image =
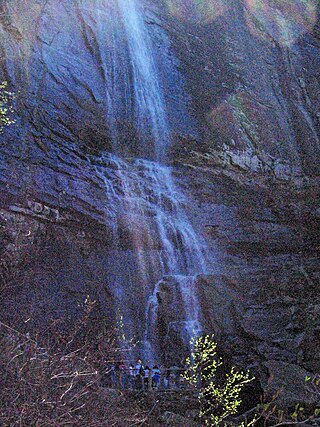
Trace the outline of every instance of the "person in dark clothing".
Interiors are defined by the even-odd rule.
[[[144,370],[144,376],[143,381],[144,379],[144,385],[145,389],[148,389],[149,374],[150,370],[149,366],[147,365]]]
[[[161,373],[157,365],[154,365],[152,371],[152,386],[153,388],[158,389],[160,384]]]
[[[142,361],[139,359],[136,364],[135,367],[134,373],[135,383],[135,387],[138,389],[144,389],[144,368],[142,364]]]

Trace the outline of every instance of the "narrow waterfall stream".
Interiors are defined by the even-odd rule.
[[[152,43],[142,15],[142,11],[135,0],[118,0],[121,15],[127,38],[132,68],[135,105],[135,115],[136,123],[141,139],[144,144],[151,144],[144,137],[149,126],[151,127],[151,134],[154,139],[154,157],[159,161],[163,161],[169,144],[169,136],[170,132],[166,112],[166,108],[164,96],[155,61]],[[145,154],[148,149],[146,146]]]
[[[179,335],[186,346],[192,335],[199,332],[201,328],[201,317],[194,282],[195,275],[206,272],[205,244],[196,234],[185,212],[186,199],[174,182],[170,168],[164,164],[170,143],[170,132],[161,80],[157,69],[152,40],[143,18],[143,11],[136,0],[118,0],[118,17],[126,38],[129,66],[124,68],[129,74],[124,81],[131,81],[132,90],[127,95],[133,97],[133,112],[135,125],[141,138],[142,151],[148,159],[150,152],[150,144],[153,144],[153,160],[140,159],[121,159],[117,152],[102,156],[100,165],[96,167],[97,174],[104,183],[106,196],[106,215],[113,224],[113,237],[115,248],[121,251],[122,259],[108,267],[112,270],[111,277],[115,303],[122,312],[128,333],[136,336],[141,342],[140,351],[144,352],[144,357],[151,362],[159,360],[161,349],[160,340],[173,330]],[[165,326],[166,331],[159,332],[160,300],[159,296],[166,288],[172,297],[169,309],[172,313],[172,317]],[[112,115],[118,109],[111,107],[109,111]],[[108,67],[107,59],[102,66]],[[128,274],[129,269],[136,272]],[[111,122],[117,122],[115,116]],[[113,106],[115,100],[110,100]]]

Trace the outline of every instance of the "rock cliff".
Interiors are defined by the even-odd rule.
[[[194,284],[200,302],[202,323],[207,331],[214,331],[224,350],[236,362],[250,367],[259,374],[264,388],[284,364],[288,370],[303,369],[316,372],[320,369],[319,225],[320,221],[319,190],[319,104],[320,100],[319,77],[319,9],[316,0],[284,2],[236,0],[206,2],[154,0],[140,3],[144,21],[154,50],[155,65],[165,102],[172,143],[168,155],[175,184],[185,196],[184,210],[196,233],[205,241],[210,262],[210,274],[198,274]],[[123,300],[133,302],[129,310],[139,332],[144,325],[147,300],[157,282],[158,330],[166,345],[161,349],[169,362],[173,356],[168,349],[176,338],[174,327],[168,333],[167,325],[182,316],[172,319],[174,279],[161,277],[153,271],[137,273],[137,244],[144,250],[144,263],[153,266],[152,252],[161,250],[161,242],[152,237],[153,221],[143,230],[143,218],[157,215],[151,199],[137,217],[117,217],[118,237],[115,243],[113,203],[105,186],[110,182],[115,190],[121,177],[115,162],[101,153],[115,151],[125,158],[143,157],[139,143],[143,137],[134,121],[134,64],[127,60],[129,46],[124,41],[124,29],[114,29],[117,18],[117,2],[104,0],[44,1],[3,0],[0,4],[1,77],[15,94],[15,124],[4,130],[1,139],[0,212],[2,320],[23,328],[41,328],[49,319],[63,317],[73,322],[88,295],[98,301],[96,316],[104,323],[114,318],[114,282],[119,280]],[[138,222],[141,233],[133,235],[129,221]],[[164,202],[163,212],[170,212],[170,198]],[[154,156],[151,148],[145,157]],[[145,144],[153,138],[151,131]],[[145,287],[145,276],[151,283]],[[121,281],[115,274],[120,269]]]

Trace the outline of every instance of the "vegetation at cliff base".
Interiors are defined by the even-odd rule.
[[[5,127],[10,125],[10,124],[14,123],[15,119],[12,119],[11,115],[13,112],[13,108],[12,103],[14,99],[14,97],[13,93],[8,91],[7,88],[7,82],[5,81],[0,84],[0,133],[2,132]]]
[[[186,359],[187,370],[184,375],[186,381],[193,385],[198,391],[198,397],[200,410],[199,416],[206,426],[225,426],[224,420],[233,415],[237,414],[240,405],[242,401],[241,397],[241,393],[246,385],[254,379],[248,372],[237,371],[234,366],[224,376],[223,380],[217,379],[218,368],[222,366],[222,359],[217,356],[217,345],[212,336],[207,335],[192,339],[191,343],[192,349],[191,356]],[[253,425],[253,423],[241,424],[246,426]]]

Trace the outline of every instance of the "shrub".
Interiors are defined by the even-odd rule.
[[[47,339],[39,340],[39,336],[29,333],[23,333],[12,326],[0,322],[0,344],[1,348],[0,361],[1,388],[0,393],[0,425],[6,427],[18,425],[22,427],[52,427],[69,426],[86,427],[119,426],[142,423],[146,414],[139,408],[135,399],[116,390],[111,390],[101,386],[101,376],[108,374],[111,360],[118,360],[121,356],[121,351],[116,344],[117,331],[98,331],[90,318],[95,302],[87,301],[84,310],[84,315],[68,333],[62,331],[63,322],[53,321],[46,333]]]
[[[13,123],[14,123],[15,120],[10,117],[11,113],[13,113],[13,108],[12,104],[14,97],[13,93],[6,90],[7,86],[7,82],[2,82],[0,85],[0,133],[3,131],[4,127],[8,126]]]
[[[202,421],[208,426],[225,426],[225,420],[232,415],[236,414],[242,401],[240,396],[243,389],[246,385],[254,379],[249,372],[245,372],[237,371],[233,366],[229,372],[225,374],[223,379],[218,381],[217,376],[218,368],[223,364],[222,359],[217,356],[217,345],[212,336],[207,335],[192,339],[191,344],[192,348],[191,355],[186,361],[186,365],[187,369],[184,375],[185,380],[192,385],[198,390],[198,398],[200,407],[199,416]],[[243,423],[240,425],[253,425],[254,421],[248,424]]]

